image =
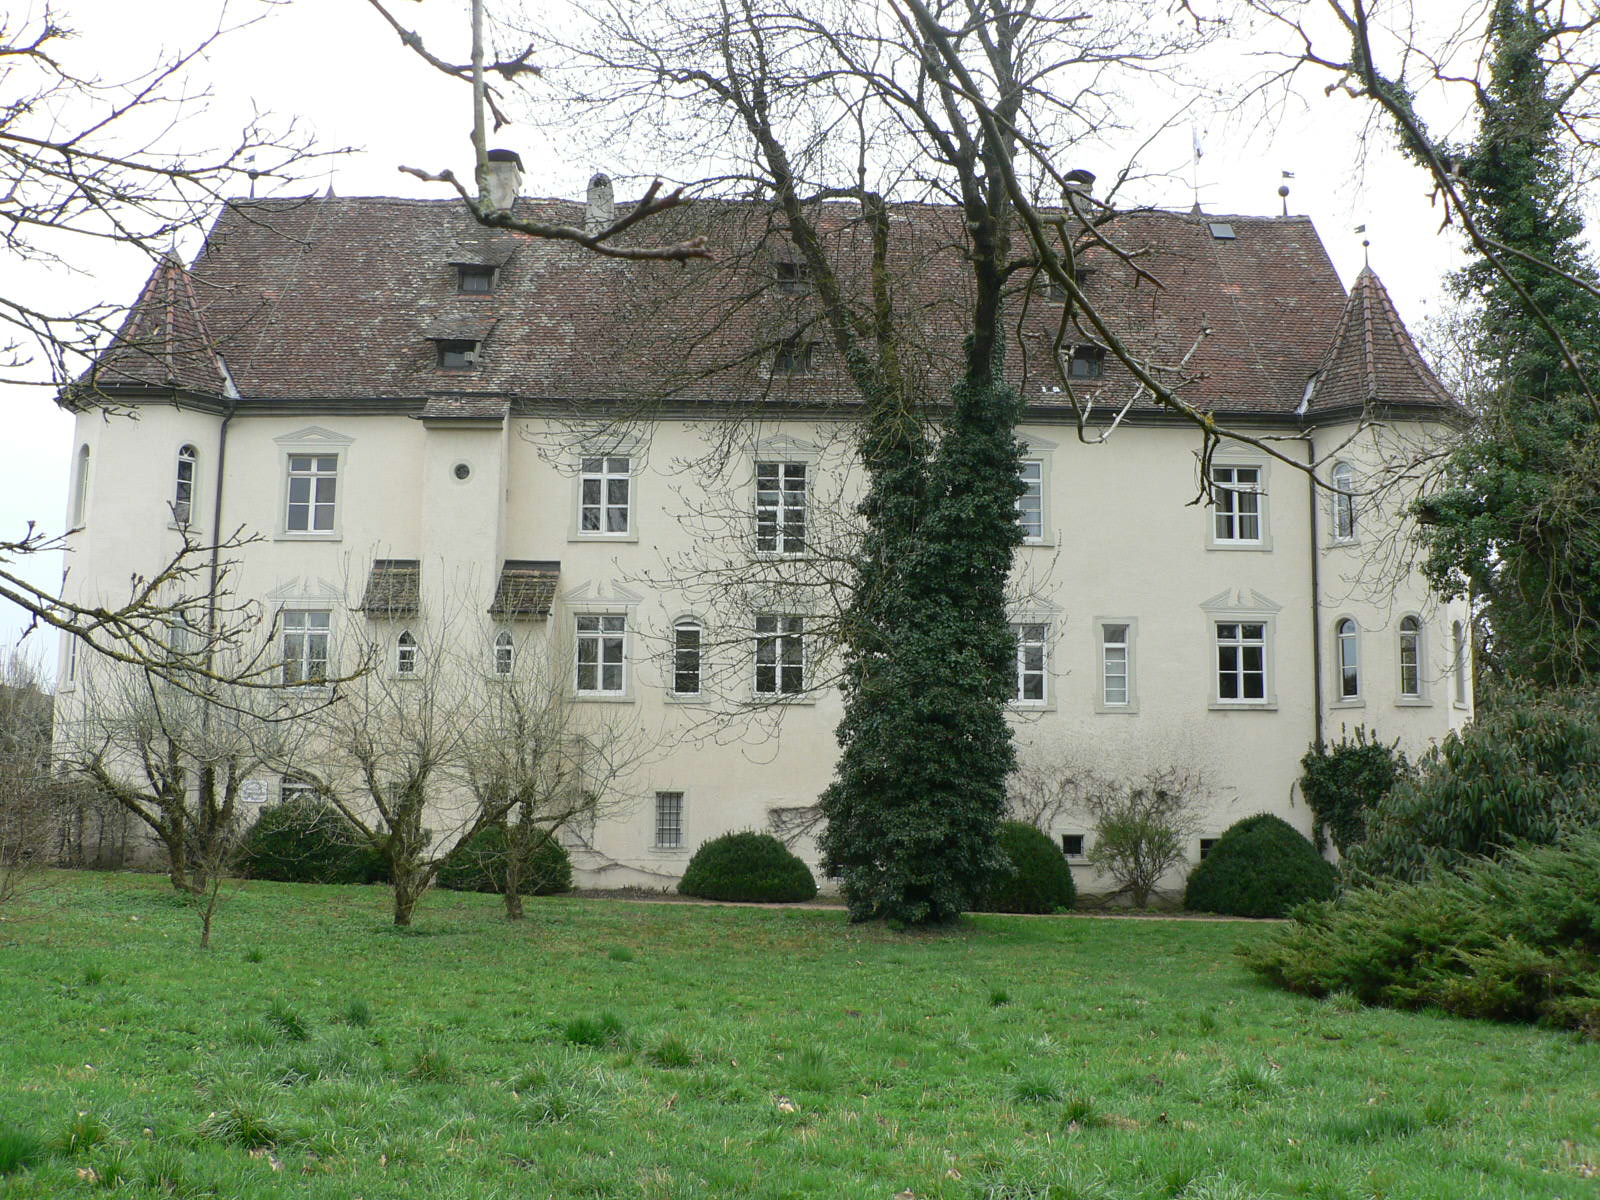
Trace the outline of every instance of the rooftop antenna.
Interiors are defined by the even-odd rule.
[[[1191,125],[1193,153],[1191,168],[1191,177],[1193,196],[1193,207],[1191,211],[1196,214],[1201,212],[1198,190],[1198,170],[1203,151],[1197,126]]]
[[[1289,215],[1287,203],[1288,196],[1290,195],[1290,188],[1287,183],[1282,183],[1277,190],[1282,202],[1282,214],[1285,218]],[[1287,180],[1295,178],[1294,172],[1285,170],[1281,172],[1283,179]]]

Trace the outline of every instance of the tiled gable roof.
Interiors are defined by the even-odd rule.
[[[793,258],[768,208],[704,201],[668,215],[717,246],[717,259],[677,266],[606,259],[571,245],[478,227],[457,201],[331,198],[235,201],[222,212],[192,272],[206,318],[247,407],[253,403],[388,403],[434,418],[493,419],[500,405],[642,404],[667,398],[689,405],[751,402],[854,405],[858,400],[806,287],[796,295],[775,286],[775,261]],[[1346,304],[1343,290],[1309,219],[1144,212],[1119,216],[1106,230],[1160,286],[1099,248],[1084,254],[1093,274],[1084,285],[1129,345],[1190,402],[1218,412],[1292,417],[1304,396],[1306,379],[1323,363]],[[905,205],[892,210],[894,288],[910,371],[938,399],[953,380],[969,310],[970,274],[960,249],[959,213],[949,206]],[[1049,356],[1062,310],[1036,288],[1027,296],[1020,277],[1007,326],[1021,331],[1008,350],[1007,375],[1037,414],[1066,407]],[[854,205],[834,204],[817,210],[846,284],[865,293],[867,240]],[[817,342],[814,371],[790,376],[772,371],[773,348],[795,335]],[[443,370],[430,337],[481,340],[480,364],[470,370]],[[1123,367],[1107,356],[1104,378],[1088,386],[1113,408],[1138,389]],[[525,199],[519,214],[563,224],[582,224],[581,204]],[[495,264],[491,293],[462,294],[454,263]],[[152,361],[129,362],[113,353],[124,381],[163,385]],[[1387,355],[1376,369],[1414,374],[1413,364]],[[1230,222],[1237,237],[1218,241],[1208,226],[1219,219]],[[646,226],[640,236],[671,239],[677,229]],[[1082,331],[1068,331],[1066,345],[1093,340]]]
[[[1378,404],[1383,405],[1460,408],[1417,350],[1379,277],[1366,266],[1355,280],[1331,343],[1306,400],[1306,412],[1311,415]]]

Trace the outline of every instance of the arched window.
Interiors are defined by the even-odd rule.
[[[692,618],[684,618],[675,623],[674,634],[672,692],[680,696],[700,695],[701,685],[702,625]]]
[[[86,517],[90,455],[90,449],[85,442],[78,451],[71,503],[70,524],[73,528],[81,527],[85,522]]]
[[[1355,475],[1352,467],[1347,463],[1340,462],[1334,466],[1329,478],[1335,490],[1333,497],[1333,536],[1335,540],[1351,540],[1356,536],[1356,515],[1354,498],[1352,494],[1355,484]]]
[[[402,676],[416,675],[418,663],[416,640],[408,630],[400,633],[396,643],[395,672]]]
[[[1467,658],[1466,638],[1462,622],[1457,621],[1452,624],[1452,665],[1454,701],[1457,705],[1465,706],[1468,701]]]
[[[1422,694],[1422,633],[1420,621],[1416,616],[1405,616],[1399,624],[1399,695],[1405,699],[1420,699]]]
[[[173,521],[180,526],[187,526],[193,519],[197,473],[198,452],[192,444],[186,444],[180,447],[177,457],[174,494],[172,505]]]
[[[1337,658],[1339,675],[1339,699],[1351,700],[1360,698],[1358,631],[1355,622],[1349,618],[1343,618],[1336,623]]]
[[[508,676],[512,674],[514,663],[514,646],[512,636],[508,631],[501,631],[496,636],[493,643],[493,657],[492,661],[494,674],[498,676]]]

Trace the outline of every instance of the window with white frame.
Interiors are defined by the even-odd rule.
[[[621,695],[625,693],[626,616],[619,614],[579,614],[576,618],[576,691],[583,695]]]
[[[1222,703],[1264,703],[1268,697],[1267,674],[1267,624],[1259,621],[1216,621],[1215,628],[1217,675],[1217,700]]]
[[[1422,699],[1422,673],[1423,669],[1422,630],[1420,619],[1413,615],[1406,615],[1400,622],[1398,632],[1399,671],[1398,678],[1400,699]]]
[[[675,791],[657,791],[655,795],[655,848],[676,849],[683,847],[683,823],[684,793]]]
[[[584,535],[612,536],[629,534],[631,530],[631,457],[623,455],[583,457],[580,464],[579,532]]]
[[[515,650],[511,632],[502,630],[494,637],[492,645],[492,665],[493,673],[498,676],[509,676],[513,673]]]
[[[698,621],[686,618],[675,623],[673,633],[672,693],[679,696],[698,696],[701,690],[702,649],[703,629]]]
[[[1047,644],[1048,626],[1043,623],[1014,623],[1011,627],[1017,643],[1014,701],[1020,704],[1043,705],[1047,699]]]
[[[69,633],[64,635],[67,643],[65,679],[69,685],[75,685],[78,673],[79,655],[79,638]]]
[[[1211,469],[1213,500],[1214,541],[1219,544],[1239,544],[1258,545],[1263,542],[1263,511],[1262,468],[1255,466],[1230,466],[1214,465]]]
[[[74,528],[81,527],[86,521],[90,463],[90,448],[86,443],[81,445],[77,454],[72,493],[71,510],[69,523]]]
[[[1024,490],[1017,500],[1017,510],[1024,540],[1030,542],[1041,542],[1044,538],[1044,504],[1043,461],[1039,459],[1024,459],[1020,467],[1020,479]]]
[[[755,618],[755,654],[754,692],[759,698],[802,694],[805,689],[804,621],[802,617],[786,615],[760,615]]]
[[[1101,624],[1101,704],[1106,709],[1127,708],[1132,704],[1132,664],[1130,626],[1126,623],[1105,622]]]
[[[1335,465],[1330,475],[1330,482],[1335,490],[1332,496],[1332,537],[1338,541],[1354,540],[1356,533],[1356,512],[1354,495],[1355,479],[1354,469],[1348,463],[1340,462]]]
[[[331,454],[289,454],[288,459],[287,503],[285,529],[291,533],[330,533],[334,531],[338,480],[338,456]]]
[[[331,623],[331,611],[311,609],[283,609],[280,614],[281,646],[285,684],[315,683],[325,679],[328,673]]]
[[[400,676],[409,677],[416,675],[418,668],[418,649],[416,641],[410,630],[401,631],[396,641],[394,667],[395,673]]]
[[[192,444],[185,444],[179,448],[176,464],[174,493],[171,510],[173,522],[180,526],[188,526],[193,519],[196,494],[196,481],[198,461],[198,451]]]
[[[756,463],[756,528],[757,550],[764,553],[796,554],[804,551],[807,528],[807,464],[803,462],[782,462],[762,461]]]
[[[1467,657],[1467,644],[1463,622],[1457,621],[1452,623],[1452,667],[1454,702],[1458,706],[1466,706],[1468,702]]]
[[[1338,679],[1337,686],[1337,696],[1340,701],[1352,701],[1360,698],[1359,630],[1353,619],[1347,617],[1337,620],[1335,627],[1336,658]]]

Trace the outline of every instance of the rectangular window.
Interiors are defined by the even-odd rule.
[[[755,617],[756,640],[754,693],[758,696],[792,695],[802,693],[805,687],[803,617],[770,615]]]
[[[1105,349],[1096,345],[1079,345],[1073,347],[1067,363],[1069,378],[1075,380],[1090,380],[1103,378]]]
[[[802,553],[806,547],[807,466],[803,463],[783,462],[757,462],[756,467],[756,514],[758,551],[788,554]]]
[[[436,341],[437,365],[444,370],[470,370],[478,366],[480,342],[469,339],[440,339]]]
[[[1261,514],[1261,469],[1257,467],[1212,466],[1212,477],[1214,500],[1214,537],[1217,542],[1258,543],[1262,541]]]
[[[1218,839],[1213,837],[1204,837],[1199,839],[1199,860],[1204,861],[1208,856]]]
[[[683,793],[662,791],[655,794],[655,844],[657,848],[672,849],[681,848],[683,844]]]
[[[1128,624],[1102,624],[1102,704],[1107,707],[1127,707],[1130,702],[1130,671],[1131,665],[1129,631]]]
[[[1222,702],[1257,702],[1266,700],[1266,625],[1258,622],[1217,622],[1216,627],[1217,667],[1217,697]]]
[[[328,673],[331,611],[286,609],[280,613],[284,684],[314,683],[325,679]]]
[[[625,692],[625,617],[621,615],[595,615],[576,616],[577,638],[576,689],[580,694],[619,695]]]
[[[1017,502],[1018,519],[1025,541],[1035,542],[1043,541],[1044,532],[1043,462],[1035,458],[1021,462],[1020,477],[1024,490]]]
[[[674,626],[673,693],[680,696],[697,696],[701,689],[701,654],[702,628],[697,622],[683,621]]]
[[[457,266],[458,276],[458,291],[463,294],[490,294],[494,291],[495,271],[494,266],[461,264]]]
[[[1038,623],[1020,623],[1011,626],[1017,641],[1015,701],[1024,704],[1042,704],[1046,701],[1047,625]]]
[[[193,517],[197,466],[197,452],[191,444],[180,447],[177,460],[175,490],[172,508],[173,522],[180,526],[187,526]]]
[[[1085,851],[1085,834],[1061,834],[1062,853],[1067,857],[1076,859],[1084,857]]]
[[[317,797],[316,787],[304,779],[293,775],[281,776],[279,794],[280,802],[286,804],[316,801]]]
[[[810,290],[810,268],[808,263],[790,260],[774,262],[774,272],[777,292],[787,294],[804,294]]]
[[[631,459],[627,456],[604,456],[583,458],[580,465],[580,510],[579,531],[584,534],[625,535],[631,531]]]
[[[337,455],[291,454],[288,458],[287,506],[285,527],[288,532],[332,532],[335,526],[338,462]]]

